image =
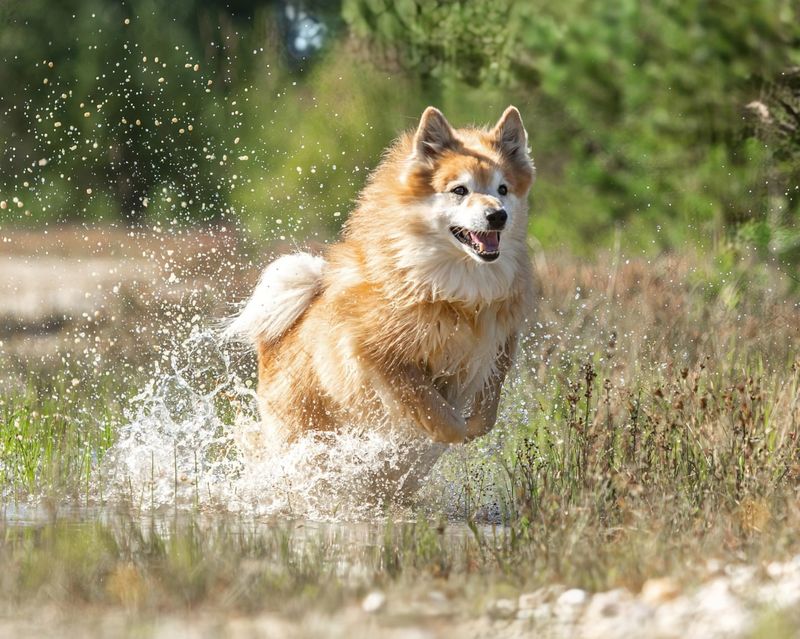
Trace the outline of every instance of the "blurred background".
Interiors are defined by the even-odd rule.
[[[383,148],[401,130],[413,126],[426,104],[439,106],[455,126],[492,122],[513,102],[523,112],[539,174],[532,195],[531,236],[542,246],[585,256],[613,246],[647,254],[688,246],[721,254],[747,250],[789,266],[800,260],[800,10],[795,0],[615,2],[478,0],[429,2],[424,0],[259,1],[141,0],[30,0],[0,3],[0,207],[0,228],[40,230],[67,223],[128,227],[175,225],[228,226],[258,242],[325,240],[334,236]]]

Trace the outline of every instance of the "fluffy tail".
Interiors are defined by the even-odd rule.
[[[222,334],[223,338],[250,342],[255,346],[264,342],[268,343],[278,339],[296,322],[322,288],[322,273],[326,261],[321,257],[302,252],[283,256],[269,264],[263,272],[252,296],[241,311],[227,325]]]

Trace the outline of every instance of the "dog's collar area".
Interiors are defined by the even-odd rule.
[[[474,253],[477,257],[486,262],[493,262],[499,257],[500,231],[472,231],[462,227],[455,227],[450,227],[450,231],[456,239]]]

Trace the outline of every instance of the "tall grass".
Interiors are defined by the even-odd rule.
[[[791,530],[800,512],[796,502],[800,466],[800,313],[790,280],[745,259],[724,275],[700,258],[664,258],[653,263],[621,263],[612,256],[605,264],[586,265],[559,258],[537,265],[543,294],[540,313],[505,403],[507,426],[487,447],[504,446],[499,465],[474,462],[471,484],[464,487],[464,511],[468,518],[480,517],[480,486],[499,486],[498,504],[510,526],[502,546],[493,553],[499,565],[522,580],[537,580],[542,575],[595,588],[621,582],[634,586],[655,572],[689,573],[716,556],[747,558],[787,551],[793,544]]]
[[[67,389],[73,384],[60,378],[45,395],[32,384],[24,391],[12,393],[0,398],[0,491],[4,503],[26,502],[31,495],[52,500],[95,501],[98,497],[89,493],[98,486],[92,480],[104,453],[114,441],[114,426],[119,420],[120,391],[115,385],[114,390],[94,387],[94,393],[88,397],[76,396]]]
[[[610,256],[591,265],[558,255],[536,256],[541,299],[504,400],[499,428],[454,458],[461,467],[440,469],[460,484],[454,523],[427,501],[416,522],[377,524],[357,544],[337,533],[298,533],[299,529],[271,523],[255,527],[219,519],[204,524],[199,514],[182,513],[146,526],[135,518],[25,529],[7,528],[0,554],[6,570],[0,593],[5,598],[38,592],[54,579],[62,584],[59,596],[142,607],[193,606],[203,602],[243,610],[270,609],[278,596],[283,611],[299,611],[312,600],[334,607],[376,586],[402,588],[418,582],[447,583],[479,601],[507,587],[518,589],[559,581],[594,589],[623,585],[635,589],[648,577],[667,573],[689,581],[701,577],[709,560],[738,561],[776,558],[798,550],[800,455],[800,307],[791,282],[770,268],[742,257],[724,269],[702,256],[666,256],[651,262]],[[54,386],[4,396],[0,409],[1,483],[6,505],[34,493],[101,502],[90,480],[96,462],[113,441],[120,396],[82,393]],[[57,577],[45,577],[45,564]],[[486,525],[499,517],[502,527]]]

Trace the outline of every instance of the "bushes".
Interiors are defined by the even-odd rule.
[[[141,0],[124,9],[105,0],[51,6],[35,1],[16,6],[1,38],[3,126],[10,131],[0,163],[1,199],[20,198],[24,203],[13,220],[160,219],[193,222],[234,218],[255,233],[288,238],[327,237],[336,231],[379,153],[400,128],[410,127],[429,102],[442,107],[455,124],[493,120],[511,101],[523,109],[539,171],[531,230],[544,245],[567,244],[580,253],[609,242],[618,228],[625,247],[668,248],[690,241],[708,245],[728,235],[788,259],[797,256],[797,222],[800,207],[797,124],[786,105],[797,99],[789,71],[800,62],[800,21],[790,1],[765,0],[749,3],[665,2],[647,5],[628,0],[605,3],[568,0],[559,3],[490,1],[446,2],[346,0],[340,5],[309,5],[328,26],[329,42],[320,57],[287,65],[279,10],[268,3],[237,3],[237,13],[193,0],[163,5]]]

